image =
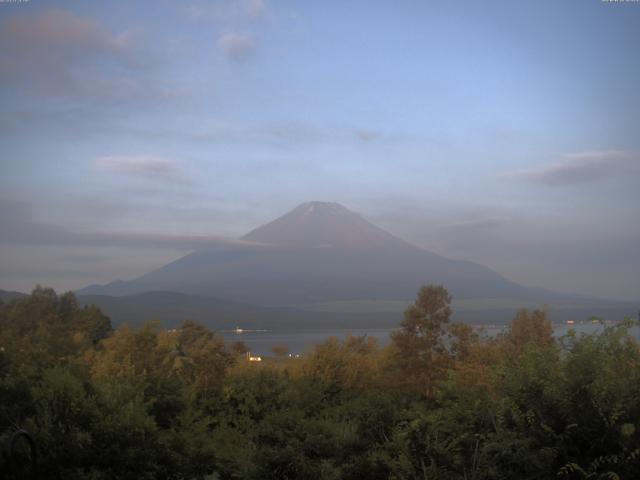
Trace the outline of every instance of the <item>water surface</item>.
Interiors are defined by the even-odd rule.
[[[283,345],[288,347],[290,353],[294,355],[307,353],[316,345],[323,342],[329,337],[334,336],[342,340],[348,335],[373,337],[377,339],[379,344],[385,346],[390,340],[389,334],[395,329],[387,328],[372,328],[368,329],[346,329],[282,330],[244,331],[238,334],[233,331],[223,331],[219,332],[227,342],[241,341],[245,343],[253,355],[267,356],[272,355],[272,347]],[[603,324],[582,323],[573,325],[560,324],[554,325],[554,332],[557,337],[563,336],[571,329],[575,330],[577,334],[583,333],[588,334],[598,332],[604,329]],[[497,335],[505,329],[506,325],[490,325],[480,327],[483,334],[490,336]],[[631,333],[640,340],[640,331],[639,327],[634,327]]]

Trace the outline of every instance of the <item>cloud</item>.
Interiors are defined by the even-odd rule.
[[[92,21],[63,10],[50,10],[32,14],[18,14],[8,18],[3,22],[2,39],[8,41],[13,41],[12,48],[7,48],[6,53],[12,54],[14,60],[23,53],[28,53],[27,58],[21,58],[26,63],[31,63],[37,61],[47,61],[54,55],[56,61],[62,59],[77,59],[100,52],[118,55],[127,50],[130,39],[126,34],[115,36],[104,30]]]
[[[256,45],[252,35],[248,33],[224,33],[218,39],[218,46],[229,59],[236,60],[245,60],[252,56],[255,50]]]
[[[535,183],[554,186],[587,183],[598,181],[606,178],[631,172],[640,172],[640,155],[636,152],[615,150],[600,151],[565,154],[561,162],[534,169],[525,170],[507,173],[507,176],[518,178]]]
[[[172,181],[184,182],[187,179],[176,161],[164,158],[150,155],[126,155],[124,156],[104,156],[96,158],[96,163],[99,168],[112,173]]]
[[[139,31],[129,30],[112,33],[92,20],[64,10],[55,9],[34,13],[20,13],[4,19],[0,24],[0,43],[6,47],[0,56],[0,77],[4,85],[30,95],[35,94],[45,97],[69,97],[77,99],[92,99],[111,100],[115,98],[130,98],[153,89],[147,86],[143,90],[135,76],[155,63],[149,59],[154,57],[149,50],[143,47],[144,42]]]
[[[223,0],[219,2],[197,3],[187,6],[185,10],[188,18],[196,22],[206,22],[220,33],[217,38],[217,46],[228,59],[236,61],[248,60],[255,53],[257,45],[253,32],[257,24],[262,22],[270,17],[268,8],[264,0]]]

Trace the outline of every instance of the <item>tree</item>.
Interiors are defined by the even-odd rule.
[[[289,349],[287,345],[281,344],[277,344],[279,345],[274,345],[271,350],[277,357],[284,357],[289,353]]]
[[[317,382],[335,394],[343,389],[353,389],[364,390],[370,388],[378,382],[380,374],[378,366],[380,351],[375,338],[364,336],[354,336],[348,335],[342,342],[335,336],[330,337],[324,342],[315,346],[314,350],[304,357],[301,365],[303,374]]]
[[[437,285],[428,285],[421,288],[415,302],[405,311],[403,320],[400,325],[400,330],[392,333],[392,341],[397,350],[396,358],[400,369],[404,372],[406,380],[425,396],[431,397],[435,381],[440,377],[447,363],[448,355],[444,340],[445,326],[449,321],[452,311],[450,307],[451,297],[445,287]]]
[[[4,348],[7,355],[16,369],[24,371],[28,370],[35,371],[55,365],[65,365],[109,335],[112,331],[110,321],[97,306],[80,307],[74,294],[70,292],[58,296],[53,289],[37,286],[30,296],[17,299],[0,309],[0,346]]]
[[[461,322],[455,322],[448,325],[447,332],[449,339],[449,350],[452,356],[459,360],[465,360],[470,356],[472,347],[478,342],[479,336],[474,330],[472,326]]]
[[[537,309],[530,314],[526,309],[522,309],[518,313],[510,325],[505,337],[508,343],[520,351],[526,345],[531,343],[540,346],[552,346],[555,342],[553,335],[553,327],[551,323],[548,319],[546,309],[541,310]]]
[[[249,350],[248,346],[242,341],[234,341],[236,342],[232,342],[230,346],[230,350],[233,355],[245,355]]]

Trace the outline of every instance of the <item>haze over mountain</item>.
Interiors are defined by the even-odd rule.
[[[447,259],[402,240],[368,222],[359,215],[336,203],[309,202],[300,205],[288,213],[248,233],[238,242],[221,243],[213,247],[196,251],[132,281],[117,281],[103,286],[93,285],[80,290],[79,294],[127,295],[153,291],[170,291],[260,305],[296,305],[325,302],[364,300],[409,300],[421,285],[432,282],[445,285],[456,298],[557,298],[555,294],[525,288],[505,278],[489,268],[472,262]]]

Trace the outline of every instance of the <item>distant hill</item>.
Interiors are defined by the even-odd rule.
[[[342,301],[308,304],[286,307],[264,307],[212,298],[165,291],[154,291],[124,296],[92,295],[78,295],[80,305],[96,304],[109,316],[114,326],[125,324],[136,327],[148,321],[158,320],[164,328],[176,328],[183,320],[194,320],[216,330],[229,330],[237,328],[295,329],[392,328],[398,325],[410,300],[374,301]],[[453,299],[453,320],[474,323],[505,323],[511,320],[519,308],[538,308],[542,305],[535,300],[501,299]],[[583,299],[576,301],[559,300],[550,303],[550,320],[560,322],[570,319],[583,320],[593,315],[606,319],[618,320],[627,315],[635,316],[637,312],[636,304]],[[15,299],[26,297],[25,293],[0,290],[0,299],[6,303]]]
[[[159,320],[164,328],[176,328],[183,320],[192,320],[216,330],[234,329],[240,327],[245,329],[258,328],[293,328],[342,327],[346,324],[352,326],[373,327],[377,326],[386,327],[396,326],[400,319],[396,312],[390,311],[373,313],[357,311],[347,312],[306,311],[293,308],[276,308],[262,307],[226,301],[214,298],[189,295],[173,292],[156,291],[127,296],[78,295],[79,304],[86,305],[93,304],[99,306],[110,318],[114,326],[125,324],[132,326],[138,326],[150,320]]]
[[[81,295],[77,298],[80,304],[96,304],[110,317],[114,326],[125,324],[136,327],[149,320],[158,320],[165,328],[174,328],[184,320],[194,320],[216,330],[228,330],[240,327],[245,329],[258,328],[274,329],[379,328],[392,328],[398,326],[409,301],[372,302],[359,302],[355,301],[305,305],[295,308],[262,307],[226,301],[209,297],[195,296],[172,292],[157,291],[127,296]],[[527,302],[504,299],[478,299],[453,301],[453,320],[471,323],[500,324],[509,322],[520,308],[540,308],[540,304],[534,301]],[[569,319],[584,320],[593,315],[606,319],[620,320],[627,315],[635,315],[635,305],[612,302],[556,302],[549,305],[551,321],[562,322]]]
[[[18,298],[22,298],[27,296],[27,294],[21,292],[13,291],[8,291],[0,289],[0,301],[6,303]]]

